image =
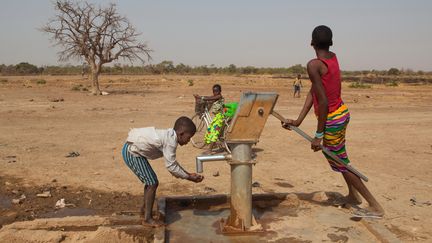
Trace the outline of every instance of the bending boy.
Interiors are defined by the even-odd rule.
[[[123,147],[122,152],[123,158],[126,164],[144,185],[144,203],[141,209],[141,214],[143,217],[142,224],[153,227],[163,226],[163,223],[153,219],[152,214],[153,205],[155,200],[156,192],[159,182],[157,176],[148,160],[152,160],[164,157],[166,167],[171,174],[178,178],[185,179],[195,182],[201,182],[203,177],[195,173],[189,173],[179,165],[176,159],[176,153],[177,145],[183,146],[189,142],[191,137],[195,134],[196,128],[193,122],[188,118],[183,116],[177,119],[173,128],[165,129],[156,129],[153,127],[139,128],[131,129],[128,135],[127,140]]]
[[[341,82],[340,71],[338,61],[335,53],[329,51],[329,47],[332,46],[332,30],[326,26],[321,25],[315,28],[312,33],[312,40],[311,44],[315,50],[317,58],[310,60],[307,66],[307,70],[312,86],[307,96],[302,110],[296,120],[287,120],[283,127],[288,128],[288,124],[294,126],[299,126],[313,105],[315,113],[318,119],[317,129],[314,138],[311,143],[311,148],[315,151],[320,150],[320,144],[335,154],[347,164],[349,161],[347,153],[345,149],[345,134],[348,123],[350,119],[350,114],[347,107],[343,102],[341,98]],[[347,184],[349,192],[342,204],[360,205],[361,201],[358,192],[365,198],[369,205],[367,210],[361,209],[354,213],[354,216],[379,218],[384,215],[384,210],[363,183],[360,178],[351,172],[345,167],[337,164],[329,157],[326,154],[326,158],[334,171],[341,172]]]

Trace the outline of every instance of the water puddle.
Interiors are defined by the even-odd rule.
[[[12,204],[11,199],[5,196],[1,195],[0,196],[0,209],[7,209],[11,208]]]

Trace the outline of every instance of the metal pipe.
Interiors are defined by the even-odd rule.
[[[202,173],[203,171],[203,162],[214,161],[219,161],[226,160],[231,158],[231,155],[229,154],[218,154],[214,155],[204,155],[196,157],[196,169],[197,173]]]
[[[366,182],[368,181],[368,177],[367,177],[360,172],[351,165],[349,164],[345,164],[345,162],[343,161],[332,152],[325,148],[324,146],[320,145],[320,147],[324,153],[331,157],[337,164],[345,166],[347,169],[362,179]],[[293,130],[310,142],[314,139],[299,128],[294,126],[289,126],[290,129]],[[286,119],[281,115],[277,112],[273,110],[272,115],[276,117],[278,119],[284,123]]]
[[[249,229],[252,225],[252,168],[251,157],[252,151],[251,144],[233,144],[232,155],[233,162],[231,164],[231,214],[229,218],[228,224],[243,231]]]

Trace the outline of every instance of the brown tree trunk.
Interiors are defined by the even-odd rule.
[[[97,66],[98,65],[92,64],[91,67],[91,79],[92,89],[91,93],[94,95],[100,95],[102,94],[100,90],[98,79],[99,74],[100,70]]]

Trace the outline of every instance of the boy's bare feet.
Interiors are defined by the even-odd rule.
[[[142,222],[141,222],[143,226],[155,228],[166,226],[167,225],[162,222],[163,221],[151,219],[148,220],[142,219]]]

